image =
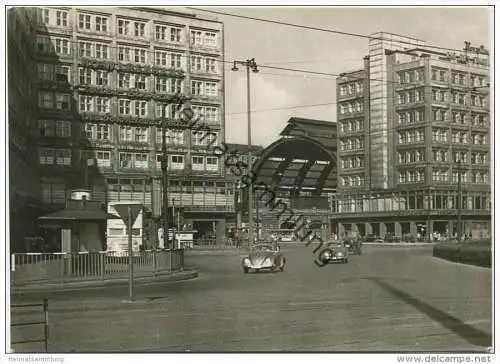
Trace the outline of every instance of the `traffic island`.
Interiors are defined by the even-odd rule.
[[[433,256],[442,259],[454,262],[491,268],[492,263],[491,244],[491,240],[483,240],[481,241],[476,241],[456,243],[445,243],[436,245],[433,250]]]
[[[72,279],[53,281],[48,280],[24,282],[19,284],[11,285],[11,295],[26,293],[37,293],[77,290],[92,289],[102,287],[118,286],[122,285],[124,286],[128,285],[128,277],[124,275],[122,276],[108,277],[104,279]],[[182,281],[192,279],[198,277],[198,272],[195,270],[184,270],[175,272],[165,271],[166,272],[159,271],[154,274],[138,274],[134,276],[134,283],[139,284],[156,283],[160,282],[165,283]]]

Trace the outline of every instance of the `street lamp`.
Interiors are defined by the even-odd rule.
[[[247,120],[248,132],[247,130],[248,138],[248,164],[251,169],[252,163],[251,138],[251,108],[250,85],[250,70],[254,73],[259,72],[257,65],[254,58],[251,59],[244,61],[233,61],[232,71],[239,71],[237,65],[241,65],[246,67],[247,89]],[[248,186],[248,210],[249,232],[249,239],[250,243],[253,243],[253,199],[252,186]]]

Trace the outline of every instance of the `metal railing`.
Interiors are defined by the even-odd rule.
[[[11,316],[13,312],[12,309],[21,308],[42,307],[43,320],[33,321],[29,321],[17,322],[11,323],[11,334],[13,327],[22,327],[39,325],[43,325],[44,336],[45,337],[41,338],[22,340],[11,341],[11,345],[25,344],[30,343],[44,343],[44,348],[45,352],[48,352],[48,299],[43,299],[43,302],[40,304],[11,304]]]
[[[103,280],[127,275],[129,259],[128,252],[83,252],[79,253],[16,253],[11,255],[11,282],[14,286],[18,283],[41,281],[54,281],[58,283],[77,280]],[[133,253],[134,273],[138,275],[153,275],[161,271],[177,271],[183,269],[183,250],[161,250],[157,251],[148,251]]]

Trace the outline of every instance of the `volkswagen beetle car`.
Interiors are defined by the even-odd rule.
[[[249,255],[242,260],[243,273],[247,273],[252,270],[256,272],[263,270],[268,270],[272,272],[279,271],[283,271],[285,267],[286,261],[277,244],[264,244],[266,243],[254,245],[250,250]]]
[[[348,261],[348,249],[343,242],[334,241],[330,241],[325,244],[325,248],[320,252],[319,257],[320,261],[325,264],[332,262],[336,262],[347,263]]]

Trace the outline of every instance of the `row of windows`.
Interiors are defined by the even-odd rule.
[[[340,151],[355,150],[362,150],[364,147],[364,140],[361,138],[347,138],[339,141]]]
[[[468,95],[464,93],[456,92],[450,92],[443,90],[432,89],[432,100],[435,102],[452,102],[456,104],[463,105],[479,107],[487,107],[487,100],[485,96],[476,94]]]
[[[488,176],[488,172],[474,172],[469,174],[469,172],[461,172],[460,175],[460,180],[465,183],[482,184],[488,184],[489,182]],[[432,180],[436,182],[450,182],[450,172],[445,169],[434,169],[432,172]],[[451,173],[451,182],[458,183],[459,177],[459,172],[455,171]]]
[[[410,183],[423,182],[425,179],[425,171],[423,170],[409,170],[407,171],[403,171],[399,172],[399,183]]]
[[[414,70],[408,70],[402,71],[397,73],[397,79],[399,84],[412,83],[422,81],[424,81],[424,70],[422,69],[416,69]]]
[[[364,108],[364,104],[362,102],[358,101],[356,102],[349,102],[341,103],[340,106],[340,114],[344,114],[358,112],[363,112]]]
[[[183,92],[184,86],[183,80],[179,79],[161,76],[157,76],[153,77],[142,74],[120,72],[117,74],[118,88],[123,89],[128,89],[150,91],[150,80],[154,79],[154,91],[159,92],[172,93]],[[104,70],[96,70],[85,68],[78,68],[78,81],[80,85],[106,86],[110,86],[112,73]],[[70,78],[70,66],[56,66],[49,64],[38,64],[38,78],[42,80],[52,81],[69,82]],[[191,80],[191,91],[193,95],[212,97],[217,97],[218,93],[218,83],[211,81],[201,81]]]
[[[120,61],[141,64],[150,64],[154,59],[154,64],[161,67],[172,68],[182,70],[186,69],[185,55],[180,52],[176,52],[159,50],[155,50],[154,54],[144,47],[135,46],[118,45],[116,49],[116,58]],[[38,51],[42,53],[49,53],[54,52],[58,54],[68,56],[72,54],[71,39],[60,37],[51,37],[44,35],[38,35],[36,41]],[[110,44],[96,41],[79,40],[77,46],[78,56],[106,60],[112,60],[112,47]],[[217,58],[198,55],[191,55],[191,72],[198,72],[215,74],[219,74],[219,66]]]
[[[48,165],[71,166],[71,150],[59,148],[38,148],[39,158],[40,165]],[[149,153],[119,152],[119,164],[120,168],[149,169],[149,161],[150,157]],[[197,170],[218,171],[218,157],[191,155],[192,170]],[[89,152],[87,158],[93,161],[99,167],[111,167],[111,151],[96,151],[94,152]],[[169,155],[168,165],[170,169],[185,169],[185,155]],[[156,154],[156,160],[157,168],[161,168],[162,154]]]
[[[412,111],[404,112],[399,112],[397,113],[398,117],[398,122],[399,124],[410,123],[416,122],[425,121],[425,115],[424,110],[416,110]]]
[[[144,39],[152,37],[156,40],[174,43],[181,43],[185,41],[185,32],[182,26],[170,26],[155,24],[149,25],[146,21],[141,21],[117,18],[116,25],[116,31],[119,35]],[[78,30],[96,32],[106,34],[111,31],[109,16],[78,13]],[[45,8],[43,9],[38,9],[38,20],[39,24],[60,27],[66,27],[70,26],[69,15],[68,11],[56,9]],[[211,47],[217,47],[218,43],[218,32],[214,31],[207,31],[191,30],[190,35],[191,44],[196,46]],[[154,33],[150,34],[149,28]]]
[[[424,91],[422,90],[410,90],[412,91],[399,92],[397,93],[398,101],[399,104],[405,104],[410,103],[423,102],[424,100]]]
[[[353,82],[348,84],[344,84],[340,85],[339,90],[340,96],[345,96],[350,95],[359,94],[363,92],[363,82],[361,81],[356,81],[358,82]]]
[[[433,120],[438,121],[451,121],[455,123],[463,124],[467,124],[470,119],[472,125],[482,127],[487,127],[487,117],[485,114],[475,113],[471,113],[470,116],[467,112],[463,111],[453,111],[442,109],[436,108],[432,109],[433,116]]]
[[[147,127],[137,127],[122,125],[119,129],[119,141],[148,142],[149,140],[151,129]],[[85,134],[87,138],[94,140],[111,141],[111,126],[107,124],[99,124],[87,123],[85,126]],[[197,146],[204,146],[217,145],[219,134],[218,132],[212,132],[208,133],[204,132],[192,132],[191,135],[192,145]],[[167,144],[180,145],[185,145],[185,132],[181,130],[167,129],[166,136],[166,140]],[[162,143],[162,132],[160,128],[156,128],[156,143]]]
[[[363,119],[359,119],[357,120],[352,120],[346,121],[339,123],[340,125],[340,132],[343,133],[362,130],[364,129],[364,121]]]
[[[425,161],[425,151],[424,149],[420,149],[418,150],[406,151],[402,152],[398,152],[398,162],[401,164],[408,163],[412,163]]]
[[[398,132],[398,144],[416,143],[425,141],[425,133],[424,129],[413,129],[415,130],[404,131],[402,132]]]
[[[351,158],[342,158],[341,161],[341,168],[344,169],[350,169],[363,168],[364,166],[364,159],[361,157],[355,157]]]
[[[466,86],[467,84],[467,75],[468,74],[456,71],[451,71],[451,78],[450,75],[450,71],[441,69],[431,68],[431,80],[435,81],[446,82],[450,81],[454,84]],[[487,77],[480,75],[471,74],[469,84],[472,87],[482,87],[487,86]]]
[[[71,95],[64,93],[55,93],[42,91],[38,93],[38,106],[44,109],[71,110]],[[78,102],[78,108],[80,112],[85,112],[110,113],[111,98],[107,97],[83,95],[79,95]],[[149,101],[124,99],[118,99],[118,111],[119,115],[130,115],[145,118],[148,116],[148,107]],[[202,106],[194,105],[192,109],[195,116],[207,121],[217,122],[219,117],[218,107],[213,106]],[[179,111],[174,106],[161,103],[155,103],[155,115],[157,118],[166,116],[169,117],[178,117]]]
[[[340,182],[341,186],[346,187],[356,187],[365,185],[366,181],[365,176],[363,175],[352,175],[350,176],[340,177]]]

